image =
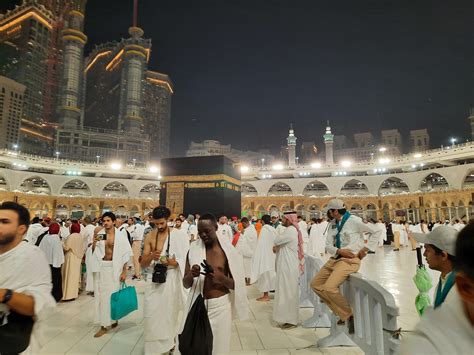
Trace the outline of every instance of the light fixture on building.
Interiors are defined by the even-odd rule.
[[[152,173],[157,173],[159,172],[159,168],[156,166],[150,166],[149,168],[149,172]]]
[[[416,153],[412,156],[417,159],[422,157],[422,154],[420,153]]]
[[[390,163],[391,160],[388,158],[380,158],[379,161],[380,164],[386,164]]]
[[[110,168],[113,170],[120,170],[122,168],[122,164],[119,162],[114,162],[110,164]]]
[[[274,165],[273,165],[272,169],[275,170],[283,170],[284,168],[282,164],[276,164]]]
[[[387,148],[385,147],[380,147],[379,150],[379,152],[383,153],[387,151]]]
[[[311,163],[311,167],[315,169],[317,169],[321,168],[321,163],[317,162],[313,162],[315,163]]]
[[[249,167],[247,166],[241,166],[240,169],[241,172],[244,173],[248,172],[249,171]]]
[[[347,160],[345,160],[341,162],[341,166],[344,167],[350,167],[352,164],[352,162]]]

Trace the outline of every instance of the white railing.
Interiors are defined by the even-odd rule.
[[[372,355],[395,354],[400,344],[400,340],[393,335],[398,332],[397,320],[399,310],[392,295],[377,282],[367,279],[358,273],[352,274],[346,282],[341,286],[341,290],[352,306],[354,314],[354,334],[348,334],[348,326],[338,326],[336,317],[325,305],[320,302],[319,297],[311,295],[310,291],[314,293],[309,286],[309,282],[320,269],[323,263],[320,259],[305,255],[305,272],[304,279],[308,284],[308,286],[301,285],[302,300],[310,299],[314,306],[313,316],[303,322],[303,327],[330,327],[330,334],[317,342],[318,347],[349,346],[358,346],[367,354]]]

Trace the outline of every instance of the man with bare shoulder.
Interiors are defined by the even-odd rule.
[[[192,288],[189,294],[187,310],[193,304],[198,294],[202,294],[208,309],[208,315],[213,335],[213,354],[225,354],[230,352],[230,346],[232,314],[236,315],[241,320],[248,318],[248,302],[246,292],[242,258],[231,244],[222,236],[217,234],[218,226],[216,218],[211,214],[206,214],[200,217],[198,224],[198,233],[200,238],[191,244],[187,258],[185,275],[183,279],[183,284],[186,289]],[[201,264],[207,266],[201,268]],[[200,274],[202,269],[204,275]],[[197,288],[196,293],[193,288]]]
[[[146,355],[170,353],[175,346],[175,339],[178,334],[181,325],[186,295],[181,281],[184,274],[186,256],[189,246],[188,238],[183,238],[180,232],[168,226],[167,221],[170,216],[170,210],[162,205],[153,210],[151,220],[154,227],[145,237],[143,255],[141,261],[142,268],[147,270],[147,281],[145,291],[144,320],[144,337],[145,342],[144,351]]]
[[[116,216],[111,212],[105,212],[102,217],[102,228],[95,228],[92,248],[93,255],[104,255],[100,261],[100,270],[98,294],[95,296],[98,302],[99,317],[101,328],[94,336],[101,337],[107,333],[107,327],[115,328],[119,322],[112,324],[111,313],[111,304],[110,300],[113,293],[119,290],[121,282],[125,281],[126,277],[127,264],[133,253],[126,235],[124,231],[119,231],[115,226]],[[95,253],[96,248],[102,250],[104,253]]]

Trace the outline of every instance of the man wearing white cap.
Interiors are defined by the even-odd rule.
[[[381,232],[371,224],[365,223],[359,217],[352,215],[347,211],[343,201],[339,199],[331,199],[327,206],[328,212],[328,216],[331,220],[326,241],[326,251],[332,256],[321,269],[311,282],[311,287],[334,313],[340,318],[337,325],[344,325],[346,321],[349,321],[349,332],[353,333],[353,312],[350,305],[344,296],[339,292],[339,286],[346,280],[349,275],[358,271],[360,267],[361,260],[366,256],[369,251],[375,251]],[[364,233],[368,233],[368,242],[367,247],[364,243]]]
[[[271,218],[272,226],[276,229],[277,233],[278,234],[282,233],[285,229],[285,228],[280,221],[280,215],[277,211],[273,211],[272,213],[271,211]]]
[[[425,250],[424,255],[430,268],[441,272],[439,282],[435,292],[435,297],[434,308],[439,307],[444,301],[455,282],[456,273],[453,269],[453,265],[455,261],[455,248],[458,232],[450,226],[440,226],[435,230],[428,234],[420,233],[412,233],[411,237],[420,243],[424,243]]]
[[[415,354],[473,354],[474,350],[474,240],[474,223],[472,222],[457,234],[455,251],[451,249],[451,237],[449,243],[443,247],[456,255],[454,266],[456,271],[455,284],[442,305],[435,309],[427,310],[414,330],[402,338],[402,345],[399,353],[408,355]],[[432,238],[427,243],[434,242]],[[443,227],[438,227],[437,230]]]

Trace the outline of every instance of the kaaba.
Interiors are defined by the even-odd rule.
[[[221,215],[232,216],[240,216],[241,210],[241,179],[240,168],[229,158],[220,155],[216,156],[173,158],[161,159],[161,171],[162,179],[160,193],[160,204],[165,205],[171,210],[173,217],[180,214],[211,213],[217,217]]]

